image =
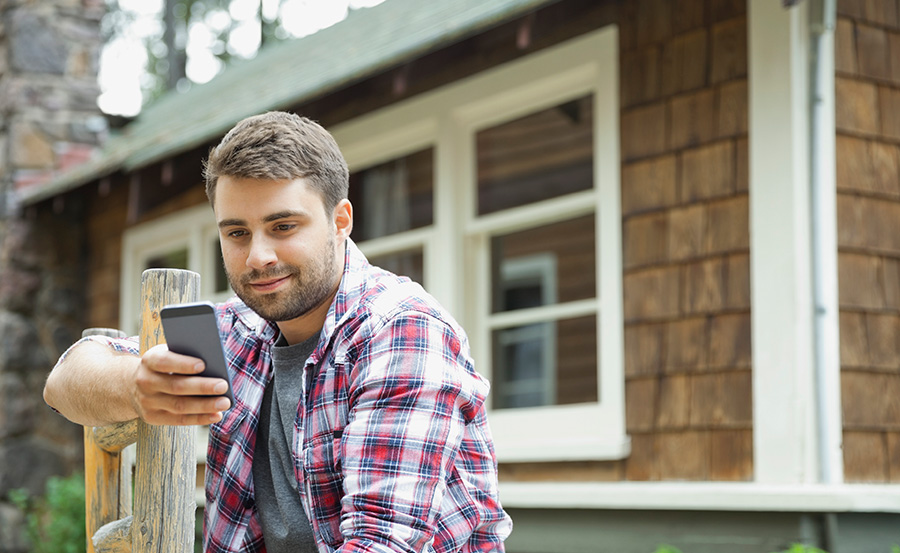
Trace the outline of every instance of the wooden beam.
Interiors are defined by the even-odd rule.
[[[97,438],[97,430],[101,435],[107,430],[98,428],[84,427],[84,453],[86,508],[86,517],[85,522],[87,541],[86,545],[88,553],[96,553],[91,538],[104,525],[131,513],[131,463],[122,452],[123,446],[113,451],[101,446]],[[119,330],[104,328],[91,328],[83,331],[82,336],[104,336],[121,338],[126,335]],[[127,496],[127,500],[122,500],[121,496]]]
[[[138,437],[134,515],[132,538],[133,552],[138,553],[193,553],[196,504],[194,494],[196,475],[193,426],[157,426],[138,421]],[[142,273],[140,349],[142,354],[164,340],[159,312],[166,305],[195,301],[199,298],[200,282],[199,274],[189,271],[170,269],[151,269]]]
[[[96,553],[130,553],[132,549],[131,531],[133,522],[133,516],[128,516],[126,518],[112,522],[101,527],[93,537],[92,542],[92,546]]]

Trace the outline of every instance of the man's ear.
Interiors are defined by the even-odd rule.
[[[336,206],[333,214],[336,230],[336,236],[339,241],[343,241],[350,236],[353,226],[353,211],[351,203],[348,199],[343,199]]]

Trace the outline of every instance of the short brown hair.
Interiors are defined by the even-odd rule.
[[[230,130],[216,147],[212,148],[203,168],[207,197],[214,206],[217,179],[221,176],[276,180],[306,178],[313,188],[321,192],[326,211],[329,215],[336,205],[348,195],[349,175],[347,165],[334,139],[323,127],[307,118],[284,112],[268,112],[241,120]]]

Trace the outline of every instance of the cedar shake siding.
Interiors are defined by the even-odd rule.
[[[626,425],[633,444],[630,456],[622,461],[512,464],[501,465],[502,480],[568,480],[606,481],[629,480],[751,480],[753,472],[752,433],[747,110],[747,22],[744,2],[697,2],[640,1],[620,4],[621,183],[623,238],[626,394]]]
[[[845,478],[847,482],[900,483],[900,303],[900,15],[896,1],[867,2],[843,0],[838,2],[838,18],[835,36],[837,157],[840,328]]]

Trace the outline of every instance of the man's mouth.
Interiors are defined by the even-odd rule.
[[[261,280],[247,283],[254,290],[260,292],[268,292],[276,290],[278,288],[290,278],[290,274],[286,276]]]

